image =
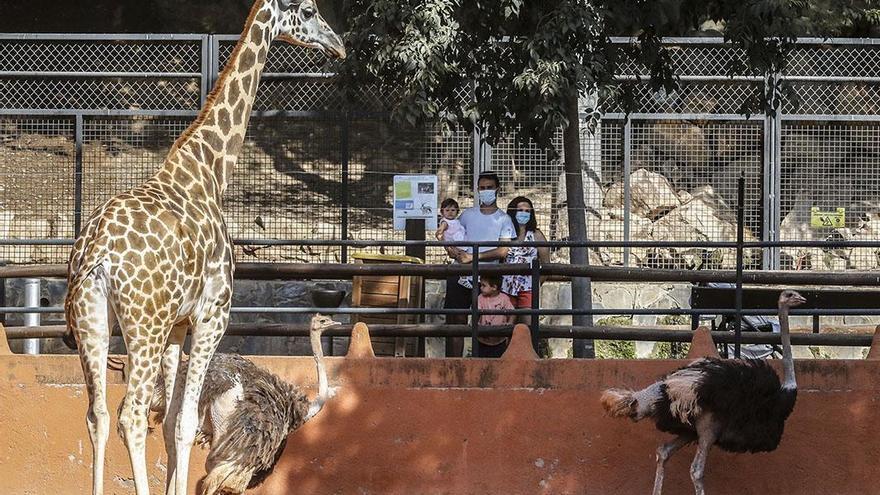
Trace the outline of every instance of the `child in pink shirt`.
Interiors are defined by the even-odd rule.
[[[501,283],[501,277],[489,275],[480,275],[480,293],[478,297],[478,310],[510,310],[514,308],[508,295],[500,291]],[[478,357],[501,357],[507,347],[508,337],[486,337],[478,337],[479,345]],[[514,324],[516,315],[482,314],[479,321],[480,326],[501,326]]]

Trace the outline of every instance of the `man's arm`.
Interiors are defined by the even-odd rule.
[[[501,247],[497,247],[487,251],[479,252],[478,255],[480,261],[489,261],[500,260],[506,258],[509,248],[505,246]],[[459,257],[457,257],[458,261],[462,263],[470,263],[473,259],[472,255],[462,251]],[[499,238],[499,241],[511,241],[511,238]]]

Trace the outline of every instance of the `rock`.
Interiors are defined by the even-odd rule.
[[[661,175],[642,168],[632,173],[630,177],[630,188],[632,207],[631,211],[635,214],[654,220],[661,217],[681,204],[678,196],[667,179]],[[624,207],[625,192],[623,183],[619,182],[612,185],[606,195],[603,203],[606,208]]]
[[[694,192],[692,199],[652,224],[650,238],[659,242],[689,241],[694,242],[735,242],[737,237],[737,227],[731,211],[723,199],[716,195],[711,186],[706,186]],[[720,268],[730,268],[735,266],[735,257],[732,250],[708,250],[700,248],[660,248],[648,251],[644,262],[646,266],[661,268],[694,268],[706,265],[715,265]],[[747,228],[743,240],[750,242],[758,240]],[[760,259],[760,250],[755,249],[748,254],[750,260]]]

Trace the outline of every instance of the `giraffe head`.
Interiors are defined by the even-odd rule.
[[[296,45],[320,50],[330,57],[335,58],[345,58],[346,51],[341,39],[326,22],[321,15],[314,0],[276,0],[280,15],[280,33],[276,39]]]

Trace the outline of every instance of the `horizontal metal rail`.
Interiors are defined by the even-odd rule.
[[[736,241],[662,241],[514,241],[443,241],[421,240],[349,240],[311,239],[264,239],[243,238],[232,240],[237,245],[282,246],[322,246],[371,247],[383,246],[388,247],[400,247],[415,246],[438,247],[454,246],[461,247],[517,247],[522,246],[560,248],[580,247],[595,248],[655,248],[659,249],[678,248],[732,249],[737,247]],[[833,241],[743,241],[743,248],[786,247],[812,247],[828,249],[851,248],[880,248],[880,240],[864,241]],[[18,238],[0,238],[0,245],[48,245],[55,246],[72,245],[75,240],[71,238],[34,238],[30,239]]]
[[[797,44],[810,45],[808,44],[827,45],[880,45],[880,38],[844,38],[830,37],[826,38],[820,37],[800,37],[794,42]],[[662,37],[662,43],[667,44],[698,45],[708,45],[729,44],[724,38],[719,36],[695,37],[671,37]],[[616,36],[611,38],[612,43],[619,44],[627,44],[637,41],[636,37]]]
[[[564,316],[589,314],[604,316],[638,315],[732,315],[737,313],[737,309],[725,308],[600,308],[579,310],[573,309],[516,309],[510,310],[480,309],[479,314],[506,315],[531,315]],[[242,306],[241,306],[230,308],[233,314],[311,314],[315,313],[334,314],[390,315],[395,314],[418,315],[472,315],[472,309],[427,308],[391,308],[345,307],[335,308],[313,307]],[[880,316],[880,308],[872,309],[796,309],[789,310],[792,316]],[[0,313],[16,314],[37,313],[63,313],[63,308],[58,306],[30,307],[11,306],[13,307],[0,307]],[[776,315],[777,311],[773,309],[742,309],[741,314],[748,316],[763,316]]]
[[[124,41],[199,41],[209,36],[206,34],[185,34],[163,33],[0,33],[0,40],[35,40],[58,41],[115,41],[119,40]]]
[[[275,263],[237,263],[235,267],[235,278],[247,280],[347,280],[354,276],[389,275],[419,276],[430,279],[440,279],[470,274],[471,266],[464,264],[445,264],[439,265],[401,264]],[[736,279],[736,270],[707,270],[661,269],[575,265],[560,263],[549,263],[540,266],[540,274],[555,279],[574,277],[588,277],[597,282],[674,282],[706,283],[711,282],[735,283]],[[880,286],[880,271],[849,271],[839,272],[781,271],[744,271],[743,283],[753,285],[837,286]],[[67,278],[67,266],[63,264],[15,265],[0,266],[0,278]],[[528,264],[482,264],[479,273],[502,275],[508,274],[529,274],[531,269]]]
[[[689,330],[678,330],[671,327],[591,326],[579,327],[552,325],[541,325],[540,338],[577,338],[601,340],[661,341],[672,342],[691,342],[694,334]],[[471,325],[445,325],[419,324],[415,325],[368,325],[370,335],[376,337],[471,337]],[[308,324],[272,324],[234,323],[227,328],[225,336],[309,336]],[[863,346],[870,346],[873,334],[833,334],[791,333],[792,345]],[[42,326],[38,327],[9,327],[5,329],[8,339],[43,338],[55,338],[63,336],[66,331],[64,326]],[[748,332],[742,334],[741,341],[745,344],[780,344],[780,334]],[[497,327],[480,327],[480,335],[491,336],[509,336],[512,330],[511,326]],[[325,330],[324,336],[350,337],[353,325],[339,325]],[[716,331],[710,333],[716,343],[735,343],[734,333]],[[119,335],[117,327],[113,335]]]
[[[203,74],[199,72],[117,72],[109,71],[105,72],[87,71],[78,72],[68,71],[0,71],[0,77],[5,77],[28,78],[38,77],[59,78],[63,77],[74,78],[100,78],[105,77],[128,78],[201,78]]]

